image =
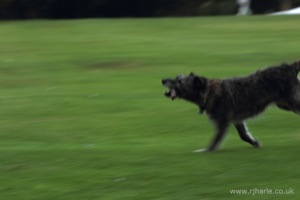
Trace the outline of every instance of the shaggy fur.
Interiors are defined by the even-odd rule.
[[[217,149],[224,136],[229,125],[233,123],[237,130],[241,139],[255,147],[261,147],[260,142],[253,137],[248,131],[244,121],[248,118],[253,117],[264,111],[267,106],[271,104],[275,104],[282,109],[300,114],[300,82],[297,77],[298,72],[300,69],[300,60],[291,64],[283,64],[260,70],[248,76],[220,80],[218,79],[209,79],[192,73],[188,76],[180,75],[173,79],[163,79],[162,84],[170,89],[164,95],[172,99],[180,98],[191,102],[197,105],[201,113],[206,112],[209,117],[214,123],[217,130],[213,139],[209,146],[202,151],[212,151]]]

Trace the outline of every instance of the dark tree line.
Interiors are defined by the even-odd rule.
[[[56,19],[67,18],[86,18],[109,17],[150,17],[173,16],[187,16],[235,14],[237,9],[236,0],[0,0],[0,19],[21,19],[44,18]],[[269,10],[279,10],[279,3],[285,0],[252,0],[252,4],[251,6],[254,13],[263,13]],[[300,5],[300,0],[291,0],[296,5]]]
[[[77,18],[110,17],[145,17],[162,16],[177,12],[181,12],[182,7],[193,10],[195,5],[197,7],[203,0],[0,0],[0,18],[13,19],[36,18]]]

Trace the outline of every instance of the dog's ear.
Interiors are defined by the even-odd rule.
[[[189,75],[191,76],[195,76],[196,75],[192,72],[191,71]]]
[[[194,87],[199,90],[205,90],[207,86],[207,79],[203,77],[201,77],[195,76],[193,82]]]

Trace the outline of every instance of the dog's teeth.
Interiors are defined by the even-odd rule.
[[[171,90],[171,95],[172,99],[175,99],[176,97],[176,91],[175,90]]]

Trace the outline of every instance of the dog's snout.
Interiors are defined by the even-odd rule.
[[[163,85],[167,82],[166,81],[165,79],[162,79],[162,83]]]

